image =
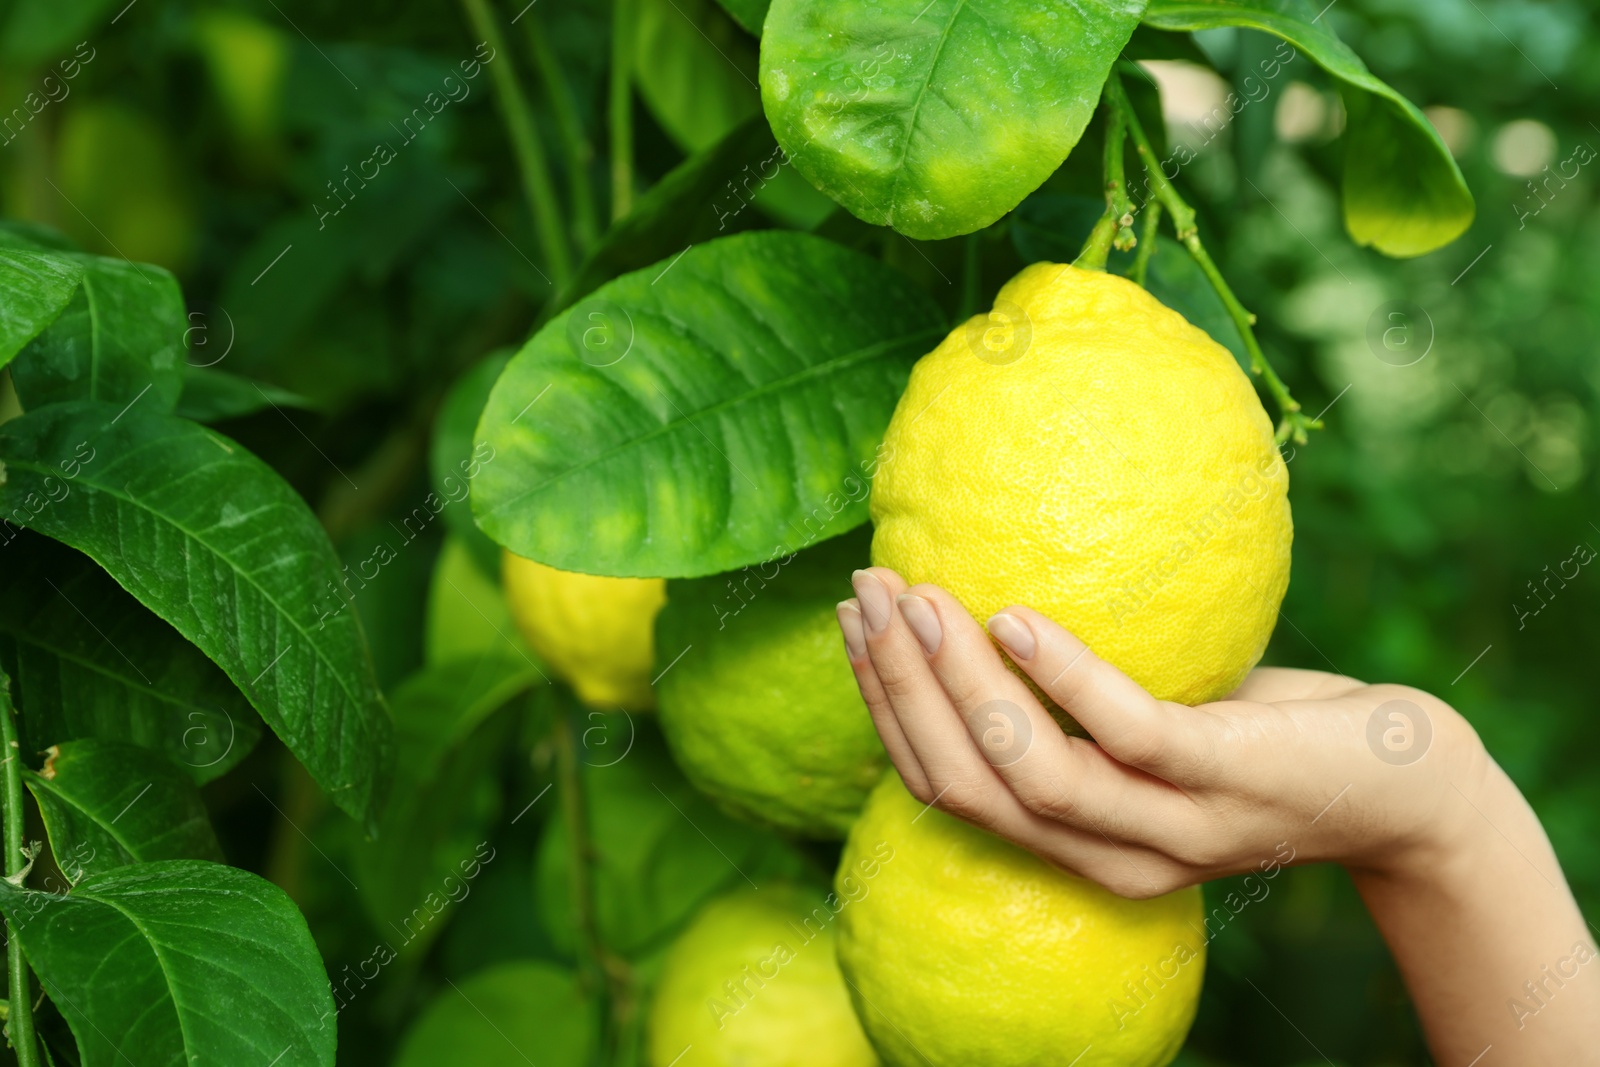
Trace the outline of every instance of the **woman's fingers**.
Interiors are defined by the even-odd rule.
[[[918,636],[896,608],[894,597],[904,591],[904,582],[893,572],[880,567],[855,572],[853,579],[865,626],[865,640],[875,679],[897,724],[934,792],[954,784],[968,790],[998,784],[998,778],[975,750],[941,686],[929,667]]]
[[[1023,682],[1004,665],[988,638],[955,599],[933,586],[908,590],[895,572],[873,567],[852,577],[858,599],[839,605],[839,618],[853,669],[883,741],[909,790],[922,801],[1015,842],[1063,868],[1093,880],[1122,895],[1143,898],[1191,884],[1196,876],[1170,845],[1192,828],[1192,803],[1180,790],[1114,758],[1097,744],[1065,735]],[[1036,646],[1034,660],[1047,665],[1054,650],[1041,656]]]
[[[1189,800],[1170,786],[1121,764],[1092,742],[1066,737],[1018,676],[1006,669],[987,637],[956,600],[934,586],[920,586],[908,593],[894,572],[876,569],[855,575],[873,680],[897,727],[927,783],[927,792],[912,788],[915,794],[977,823],[1019,839],[1030,820],[1040,817],[1117,842],[1153,843],[1174,838],[1188,812]]]
[[[928,779],[899,725],[867,652],[864,621],[858,601],[852,599],[838,603],[836,611],[850,665],[875,727],[891,761],[913,793],[918,794],[927,787]]]
[[[897,605],[913,631],[939,635],[926,659],[978,749],[1025,807],[1035,814],[1122,841],[1154,843],[1171,838],[1189,813],[1190,801],[1171,786],[1118,762],[1093,742],[1065,735],[1020,678],[1006,668],[987,636],[955,598],[934,586],[921,584],[898,598]]]
[[[923,780],[905,778],[908,789],[920,800],[1031,848],[1043,847],[1047,838],[1055,841],[1056,861],[1066,866],[1086,859],[1070,840],[1050,838],[1051,825],[1027,809],[981,755],[927,661],[925,641],[938,642],[915,612],[909,619],[898,610],[895,599],[906,588],[899,576],[883,568],[857,572],[853,579],[860,603],[874,695],[886,706],[912,754]]]
[[[1174,782],[1192,767],[1196,753],[1206,751],[1210,741],[1201,736],[1191,711],[1159,701],[1115,667],[1098,657],[1085,643],[1043,615],[1027,607],[1012,606],[988,620],[988,630],[1014,660],[1053,700],[1074,717],[1106,751],[1119,760]]]
[[[1146,899],[1174,891],[1203,880],[1198,872],[1158,850],[1130,842],[1118,842],[1092,831],[1082,830],[1035,816],[1016,819],[1016,830],[1002,829],[996,831],[1046,861],[1079,876],[1093,881],[1120,896],[1135,899]]]

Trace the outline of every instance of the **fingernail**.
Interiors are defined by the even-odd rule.
[[[858,596],[861,611],[865,619],[867,633],[874,634],[885,631],[891,616],[892,608],[888,588],[873,575],[864,570],[858,570],[853,573],[852,584]]]
[[[866,645],[861,612],[854,601],[846,600],[837,605],[837,617],[849,658],[853,660],[866,653]]]
[[[1036,639],[1028,626],[1015,616],[1002,612],[991,617],[987,623],[988,632],[1004,646],[1014,659],[1030,659],[1037,649]]]
[[[942,632],[936,610],[930,602],[923,598],[910,594],[903,594],[896,600],[907,623],[922,645],[927,655],[933,655],[937,650],[941,642]]]

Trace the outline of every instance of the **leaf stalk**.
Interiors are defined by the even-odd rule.
[[[1183,243],[1220,298],[1239,332],[1249,356],[1251,371],[1263,379],[1279,410],[1280,417],[1275,436],[1279,445],[1291,440],[1301,444],[1307,442],[1307,430],[1322,428],[1322,421],[1304,415],[1299,404],[1268,361],[1254,333],[1255,316],[1243,307],[1200,240],[1195,212],[1182,198],[1166,175],[1121,83],[1119,76],[1114,68],[1105,84],[1105,98],[1113,109],[1121,114],[1136,151],[1147,172],[1156,202],[1171,214],[1176,237]]]
[[[1157,202],[1146,206],[1143,234],[1139,239],[1135,260],[1130,272],[1130,279],[1142,287],[1147,287],[1148,264],[1156,248],[1160,220],[1163,212],[1161,204]]]
[[[1127,193],[1124,164],[1124,148],[1128,129],[1124,114],[1117,108],[1111,106],[1108,110],[1103,160],[1104,188],[1107,209],[1095,225],[1073,265],[1084,270],[1104,271],[1112,246],[1124,251],[1133,246],[1135,240],[1131,230],[1132,218],[1132,205]]]

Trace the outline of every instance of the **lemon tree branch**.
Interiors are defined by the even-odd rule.
[[[612,0],[611,60],[608,84],[609,153],[611,165],[612,223],[628,215],[632,208],[633,178],[632,79],[632,50],[634,27],[627,0]]]
[[[1321,422],[1303,414],[1301,408],[1265,357],[1252,329],[1256,319],[1238,300],[1200,240],[1194,211],[1181,197],[1165,174],[1154,150],[1122,86],[1117,72],[1113,70],[1107,80],[1105,92],[1115,111],[1120,112],[1136,151],[1147,172],[1156,201],[1172,215],[1176,237],[1183,243],[1214,289],[1237,327],[1250,358],[1251,371],[1262,378],[1279,408],[1280,416],[1276,437],[1280,444],[1292,438],[1296,443],[1305,443],[1308,430],[1321,428]]]
[[[5,875],[13,878],[25,871],[29,862],[24,850],[24,822],[23,791],[17,730],[10,695],[10,677],[0,668],[0,743],[5,748],[0,763],[3,767],[4,831]],[[39,1061],[32,1014],[28,966],[24,957],[15,924],[8,918],[6,922],[6,952],[9,983],[7,1033],[20,1067],[38,1067]]]
[[[557,292],[570,280],[573,267],[554,184],[528,101],[518,80],[496,18],[486,0],[461,0],[475,32],[489,45],[498,61],[490,64],[494,91],[510,138],[524,193],[532,213],[541,248]]]
[[[1136,257],[1129,275],[1130,279],[1142,287],[1146,286],[1149,260],[1155,250],[1162,211],[1160,202],[1151,203],[1146,207],[1143,234],[1139,239]]]
[[[546,91],[551,110],[554,114],[568,174],[568,182],[573,211],[573,229],[581,250],[587,251],[599,239],[598,214],[588,179],[588,167],[593,157],[593,147],[584,131],[576,100],[558,57],[539,23],[537,12],[528,11],[523,20],[528,44]]]
[[[600,932],[595,904],[594,870],[596,851],[590,832],[587,801],[580,762],[581,724],[576,721],[581,712],[574,695],[563,686],[556,693],[551,736],[555,752],[557,786],[571,850],[569,877],[577,945],[580,983],[601,1003],[604,1015],[615,1025],[606,1027],[606,1043],[614,1043],[633,1017],[636,1007],[631,968],[606,946]],[[616,1058],[614,1046],[603,1050],[600,1063],[610,1063]]]
[[[1104,271],[1111,248],[1125,249],[1132,246],[1132,206],[1126,191],[1124,164],[1124,149],[1127,132],[1126,119],[1121,109],[1110,105],[1108,96],[1103,168],[1106,210],[1095,225],[1073,265],[1082,269]]]

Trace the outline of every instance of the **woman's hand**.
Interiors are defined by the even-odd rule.
[[[949,594],[929,584],[908,589],[895,572],[876,567],[853,576],[857,597],[838,606],[851,666],[886,749],[910,791],[923,801],[990,830],[1125,897],[1146,898],[1227,874],[1292,862],[1333,861],[1346,865],[1402,969],[1437,1062],[1455,1067],[1600,1064],[1600,960],[1538,820],[1465,721],[1450,706],[1418,690],[1309,671],[1259,668],[1229,699],[1193,708],[1156,699],[1062,628],[1028,607],[1009,607],[989,620],[987,634]],[[1095,738],[1065,735],[1023,681],[1005,667],[989,638]]]
[[[1446,704],[1417,690],[1300,670],[1257,669],[1230,699],[1195,708],[1157,700],[1061,627],[1026,607],[1011,607],[989,620],[987,634],[949,594],[931,585],[908,590],[895,572],[877,567],[854,576],[858,599],[841,604],[839,614],[854,673],[888,751],[911,792],[924,801],[1017,842],[1046,859],[1129,897],[1148,897],[1285,858],[1382,868],[1399,855],[1418,861],[1447,852],[1469,831],[1467,799],[1481,792],[1489,762],[1473,730]],[[1066,735],[996,652],[991,635],[1034,682],[1093,736],[1093,741]]]

